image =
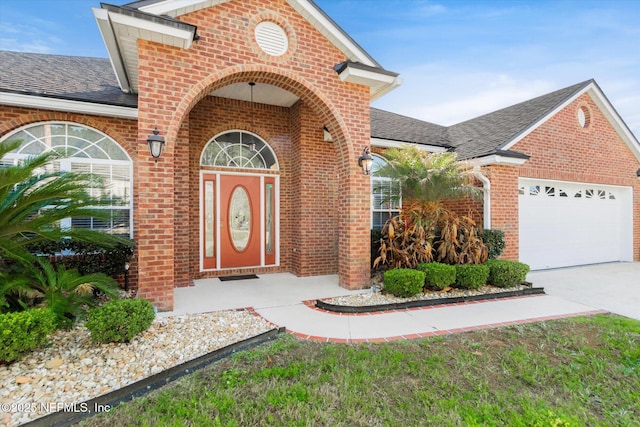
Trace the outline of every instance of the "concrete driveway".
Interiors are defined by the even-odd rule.
[[[613,313],[640,320],[640,262],[621,262],[546,270],[531,271],[526,278],[537,287],[544,287],[546,294],[557,296],[595,308],[609,311]]]

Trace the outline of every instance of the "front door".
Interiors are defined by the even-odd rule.
[[[202,246],[203,270],[267,266],[276,264],[277,241],[276,236],[276,216],[277,204],[276,177],[268,175],[229,175],[213,173],[204,173],[202,182],[203,194]]]
[[[254,266],[260,265],[260,176],[227,176],[221,175],[220,180],[220,198],[221,204],[219,226],[221,255],[220,253],[221,268],[230,268]]]

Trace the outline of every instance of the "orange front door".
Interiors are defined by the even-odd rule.
[[[228,268],[261,266],[261,226],[260,209],[261,179],[257,176],[220,175],[220,210],[219,214],[220,260],[220,268]]]

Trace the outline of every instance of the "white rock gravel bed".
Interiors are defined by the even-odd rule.
[[[436,299],[443,299],[456,297],[482,295],[521,290],[528,288],[525,286],[521,286],[509,288],[500,288],[488,285],[476,290],[463,290],[453,288],[446,292],[431,292],[421,293],[415,296],[408,298],[401,298],[376,290],[369,293],[324,299],[322,301],[331,304],[338,305],[363,307],[361,306],[380,305],[414,301]]]
[[[150,328],[127,344],[91,344],[89,331],[84,327],[80,326],[68,331],[57,331],[50,336],[50,346],[26,355],[20,360],[9,365],[0,366],[0,424],[4,426],[16,426],[50,413],[58,405],[79,403],[94,398],[215,350],[260,334],[274,328],[272,324],[247,311],[223,311],[211,313],[161,318],[156,318]]]

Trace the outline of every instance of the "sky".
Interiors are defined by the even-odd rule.
[[[594,78],[636,137],[640,139],[640,0],[492,0],[314,0],[318,5],[363,48],[386,69],[400,73],[404,84],[373,103],[375,107],[443,125],[451,125],[583,81]],[[106,57],[107,53],[91,11],[91,7],[99,7],[100,0],[0,0],[0,49],[5,50],[97,57]],[[129,0],[108,0],[113,4],[124,4]]]

